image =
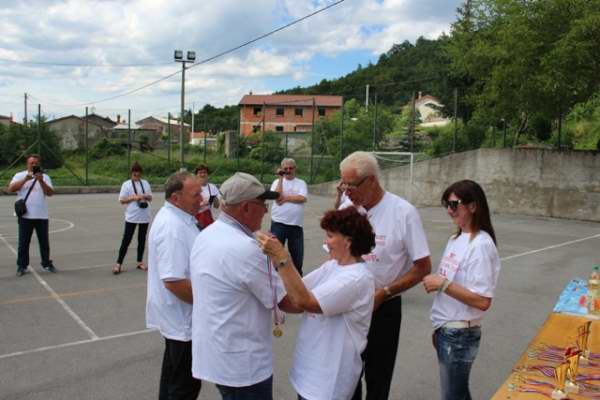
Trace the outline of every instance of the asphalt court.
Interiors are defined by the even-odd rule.
[[[135,237],[127,255],[124,272],[118,276],[111,275],[110,266],[115,260],[123,229],[123,210],[113,193],[92,195],[57,195],[50,199],[50,236],[51,256],[60,273],[51,274],[41,270],[35,234],[31,246],[31,266],[35,271],[20,278],[16,277],[17,224],[12,214],[13,196],[0,196],[0,399],[149,399],[157,397],[163,342],[160,334],[145,329],[146,273],[135,269]],[[497,293],[483,326],[483,339],[471,380],[473,399],[488,399],[502,383],[513,365],[550,312],[562,288],[572,277],[586,277],[594,264],[600,264],[600,223],[514,215],[494,215],[493,220],[503,261]],[[431,328],[429,318],[430,298],[419,285],[403,296],[403,320],[391,399],[431,399],[439,397],[438,368],[430,340]],[[299,317],[287,316],[283,338],[274,340],[274,399],[295,399],[295,394],[286,376],[291,363]],[[323,235],[318,225],[321,214],[332,205],[332,199],[311,195],[305,213],[305,271],[310,271],[324,260],[325,254],[321,248]],[[448,236],[454,229],[442,208],[425,208],[420,211],[427,235],[435,270]],[[220,399],[212,384],[204,383],[199,399]],[[153,213],[158,210],[163,201],[161,193],[155,195]]]

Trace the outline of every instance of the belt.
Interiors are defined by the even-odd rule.
[[[449,321],[443,324],[442,327],[445,328],[460,329],[464,329],[479,326],[481,325],[481,319],[474,319],[476,320],[466,321]]]

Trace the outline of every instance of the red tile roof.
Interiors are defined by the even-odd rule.
[[[313,96],[307,95],[244,95],[242,99],[240,100],[239,105],[260,105],[264,104],[268,105],[313,106],[313,97],[317,106],[334,107],[342,107],[342,96],[322,95],[317,95]]]

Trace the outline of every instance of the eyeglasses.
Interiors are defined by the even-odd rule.
[[[463,203],[463,201],[459,199],[460,200],[442,200],[442,206],[447,209],[449,207],[452,211],[456,211],[459,205]]]
[[[353,184],[343,183],[341,186],[341,187],[344,191],[349,190],[355,190],[359,188],[369,177],[370,176],[367,176],[363,178],[357,183]]]

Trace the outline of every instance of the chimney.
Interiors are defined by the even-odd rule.
[[[422,92],[420,91],[418,91],[418,99],[421,99],[422,95]]]
[[[251,89],[249,92],[249,95],[253,95],[253,93]]]
[[[119,125],[121,121],[121,117],[118,113],[117,118],[117,125]]]

